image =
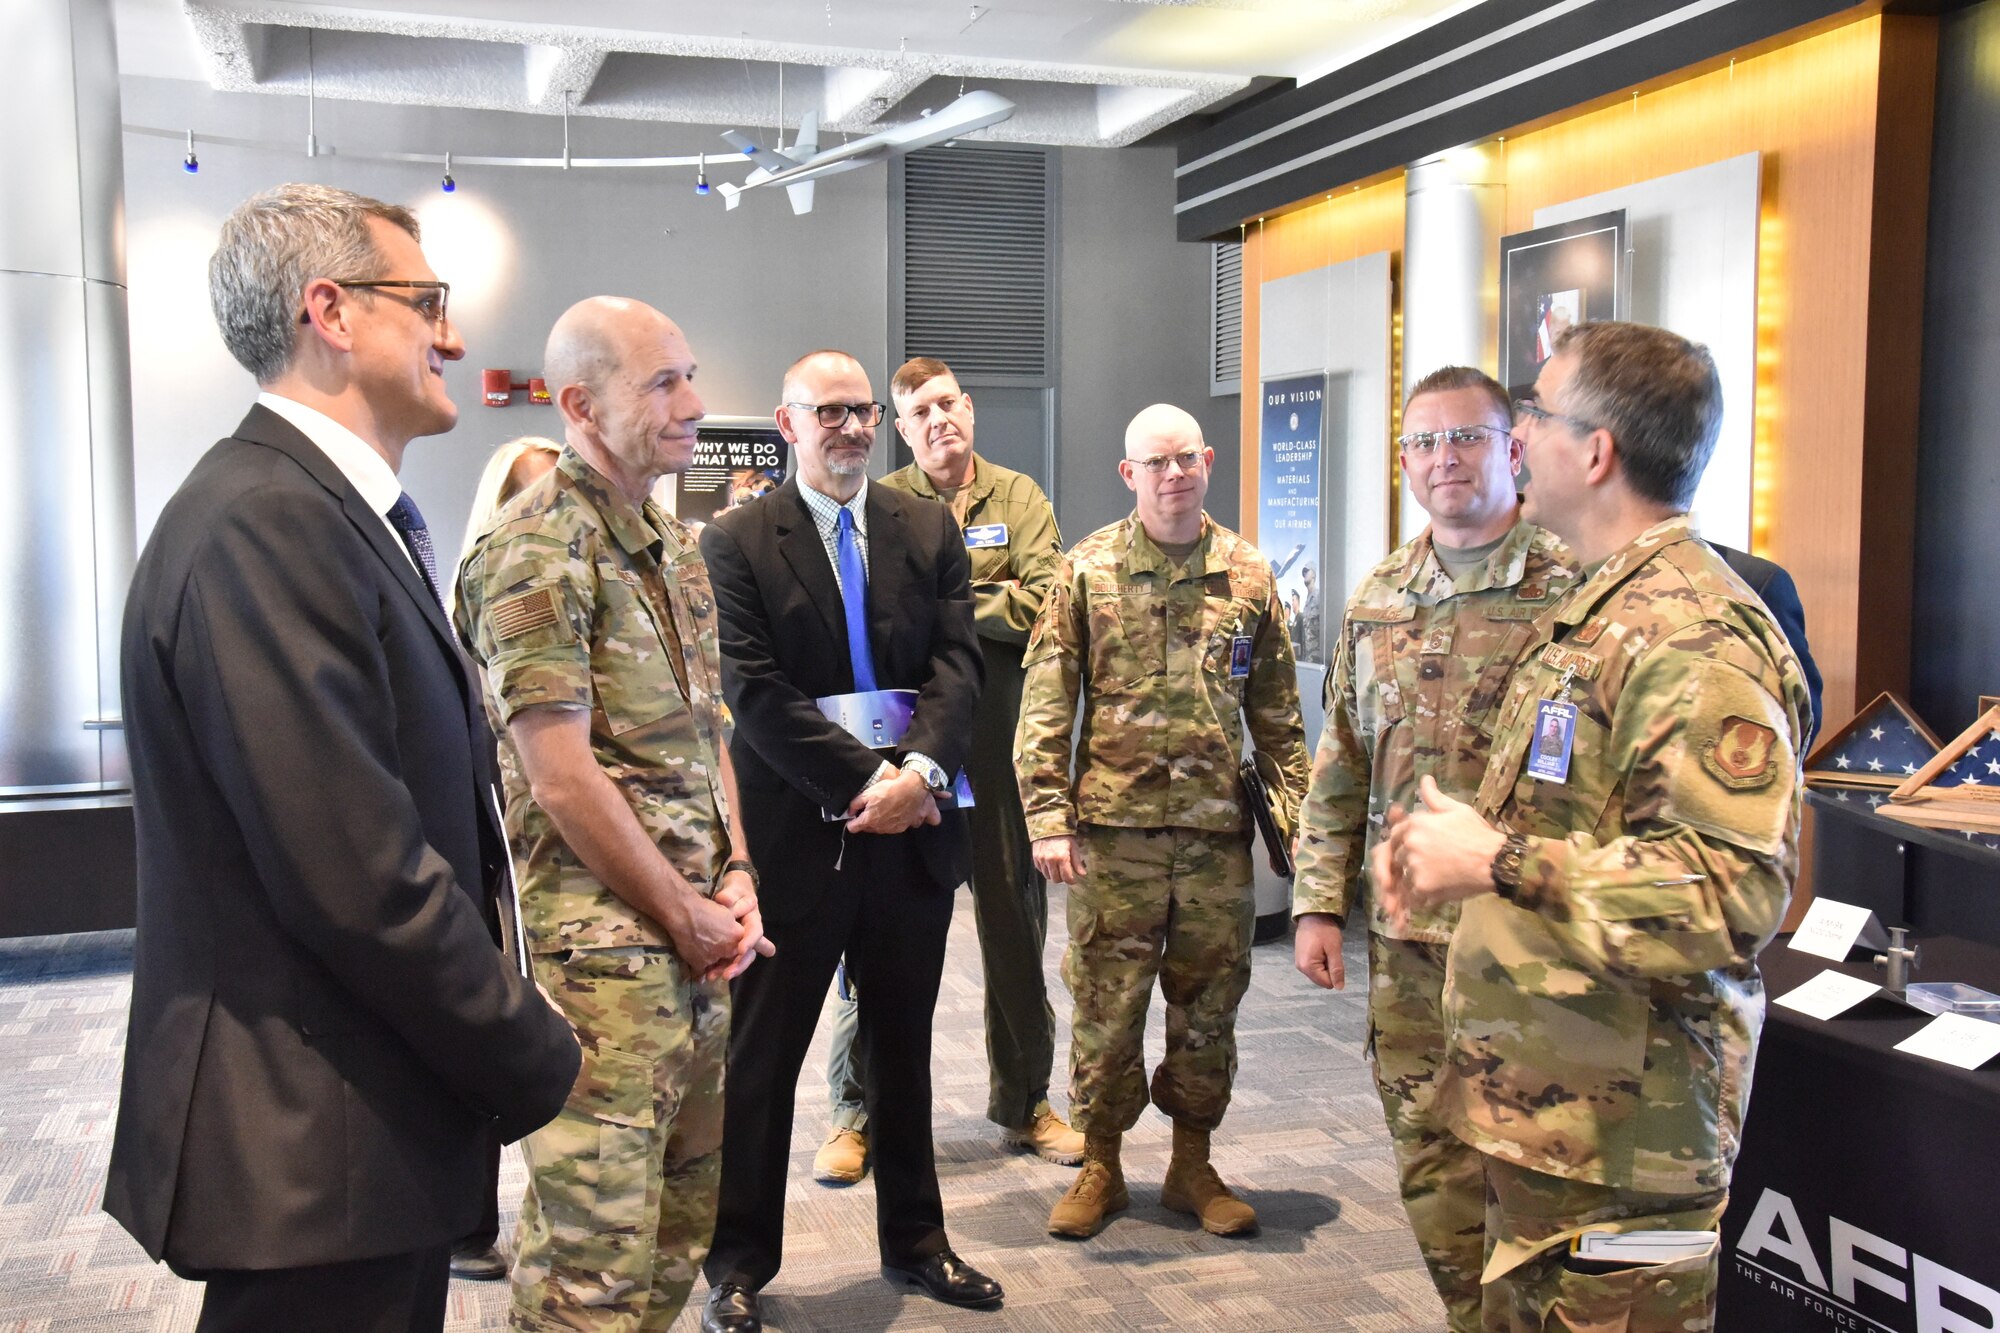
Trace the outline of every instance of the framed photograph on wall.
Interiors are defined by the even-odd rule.
[[[1627,318],[1629,283],[1626,261],[1627,216],[1622,209],[1503,237],[1501,243],[1500,367],[1509,395],[1525,397],[1564,330],[1584,321]]]

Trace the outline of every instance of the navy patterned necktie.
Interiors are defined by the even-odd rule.
[[[385,516],[404,541],[434,598],[438,598],[441,605],[434,549],[430,533],[418,508],[408,493],[403,492]]]

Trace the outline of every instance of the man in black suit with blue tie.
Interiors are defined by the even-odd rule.
[[[204,456],[162,512],[135,572],[123,628],[122,681],[139,851],[138,918],[127,1056],[103,1206],[156,1258],[207,1287],[197,1332],[408,1333],[442,1328],[451,1243],[472,1231],[491,1188],[484,1167],[490,1141],[513,1141],[552,1119],[572,1090],[581,1054],[568,1025],[500,954],[495,889],[508,854],[490,804],[492,749],[476,688],[441,609],[429,531],[395,475],[410,439],[447,431],[457,418],[441,370],[464,353],[408,210],[326,187],[291,184],[252,198],[228,218],[210,268],[211,299],[225,343],[263,389],[248,417]]]
[[[951,1252],[944,1228],[931,1136],[930,1036],[955,888],[968,877],[966,820],[945,795],[966,757],[983,669],[973,623],[969,557],[949,508],[867,483],[866,467],[883,410],[860,363],[840,351],[807,355],[787,371],[776,423],[796,454],[796,476],[775,492],[715,518],[700,538],[717,603],[725,695],[736,723],[732,751],[772,958],[734,983],[720,1206],[713,1246],[704,1267],[711,1288],[702,1323],[712,1333],[752,1333],[761,1328],[758,1293],[780,1268],[794,1091],[836,965],[843,955],[860,996],[858,1039],[867,1069],[865,1095],[874,1136],[879,1250],[885,1276],[954,1305],[994,1306],[1002,1289]],[[901,739],[888,751],[868,747],[821,714],[816,698],[880,689],[916,691],[915,710]]]

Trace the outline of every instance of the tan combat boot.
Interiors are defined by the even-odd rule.
[[[1198,1217],[1205,1231],[1222,1236],[1250,1234],[1258,1228],[1254,1208],[1233,1194],[1215,1172],[1209,1160],[1209,1132],[1174,1123],[1172,1153],[1160,1196],[1166,1208]]]
[[[859,1181],[867,1171],[868,1141],[866,1131],[834,1126],[813,1159],[813,1175],[815,1180],[830,1184],[851,1184]]]
[[[1050,1234],[1075,1238],[1087,1238],[1097,1233],[1110,1215],[1125,1210],[1130,1202],[1120,1163],[1120,1135],[1088,1135],[1085,1142],[1084,1161],[1077,1178],[1052,1210],[1048,1225]]]
[[[1025,1128],[1002,1130],[1002,1141],[1009,1146],[1032,1151],[1045,1160],[1061,1165],[1076,1165],[1083,1160],[1085,1153],[1085,1136],[1072,1128],[1044,1100],[1036,1109]]]

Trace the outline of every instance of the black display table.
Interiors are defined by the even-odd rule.
[[[1827,1022],[1770,1004],[1755,1070],[1749,1115],[1724,1223],[1719,1333],[1782,1333],[1836,1329],[1890,1333],[1962,1333],[2000,1328],[2000,1060],[1970,1072],[1891,1049],[1931,1019],[1879,995]],[[2000,948],[1952,938],[1924,938],[1920,980],[1961,980],[2000,994]],[[1788,949],[1786,937],[1773,944],[1761,958],[1769,997],[1782,996],[1831,965],[1852,975],[1880,979],[1867,963],[1836,964]]]
[[[1873,812],[1870,796],[1886,801],[1886,793],[1809,789],[1805,798],[1814,811],[1814,894],[1872,909],[1885,925],[1912,925],[1923,932],[2000,945],[2000,848],[2000,836],[1917,826]]]

